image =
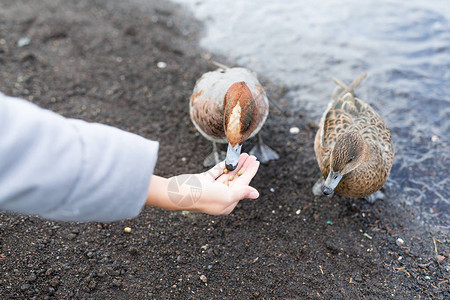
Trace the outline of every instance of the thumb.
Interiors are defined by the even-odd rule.
[[[235,192],[235,197],[239,200],[246,198],[253,199],[257,199],[259,196],[259,192],[254,188],[250,186],[240,186]]]

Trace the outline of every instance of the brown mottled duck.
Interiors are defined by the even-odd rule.
[[[321,190],[324,194],[329,195],[334,192],[342,196],[356,198],[364,198],[378,191],[385,183],[389,175],[393,163],[394,149],[390,131],[377,113],[366,103],[355,96],[354,90],[366,76],[365,72],[348,86],[335,79],[337,85],[327,109],[321,118],[319,130],[316,135],[314,148],[317,160],[324,179]]]

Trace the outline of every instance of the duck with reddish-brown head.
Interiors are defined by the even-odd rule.
[[[249,152],[265,163],[274,159],[278,159],[278,154],[264,144],[259,133],[269,113],[269,102],[264,90],[254,73],[244,68],[234,68],[220,67],[218,70],[206,73],[197,81],[190,99],[190,114],[192,122],[200,133],[213,143],[213,153],[205,159],[204,166],[210,166],[219,162],[221,158],[218,152],[216,143],[228,143],[228,147],[225,160],[227,169],[232,171],[236,168],[241,151],[242,144],[246,140],[258,134],[258,144]]]

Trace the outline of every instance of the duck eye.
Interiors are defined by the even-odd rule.
[[[352,162],[354,158],[355,157],[351,157],[348,161],[348,163]]]

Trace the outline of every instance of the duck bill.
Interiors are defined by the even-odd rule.
[[[235,169],[236,169],[239,159],[241,152],[241,147],[243,146],[238,144],[233,147],[229,142],[228,146],[225,163],[226,163],[226,166],[227,170],[231,171]]]
[[[342,178],[342,174],[341,176],[340,172],[336,172],[331,169],[328,175],[322,188],[322,190],[325,195],[329,195],[332,194]]]

